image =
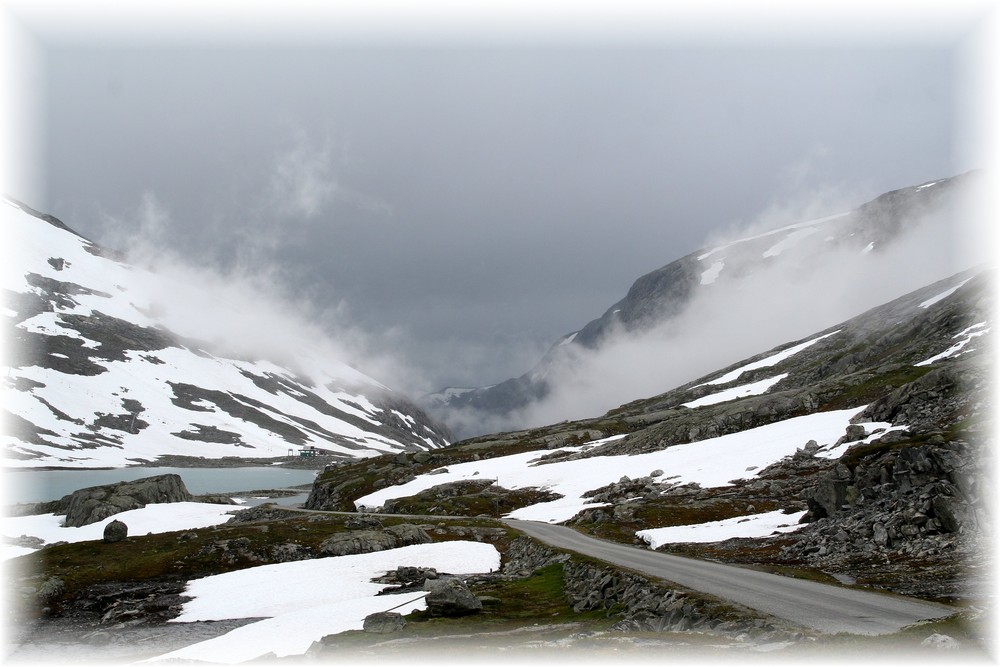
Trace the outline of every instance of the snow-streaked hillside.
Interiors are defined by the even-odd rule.
[[[979,172],[970,173],[891,191],[844,212],[814,217],[807,215],[765,216],[757,223],[708,240],[704,247],[637,278],[625,296],[579,330],[557,340],[535,367],[522,375],[488,387],[440,392],[422,397],[421,402],[461,437],[533,427],[602,412],[624,403],[657,393],[710,372],[720,361],[735,360],[793,337],[824,329],[893,298],[992,259],[990,254],[969,251],[984,246],[985,217],[974,207],[985,186]]]
[[[197,318],[178,318],[160,308],[156,295],[170,294],[173,305],[214,298],[202,285],[178,283],[132,265],[75,234],[59,222],[10,199],[3,204],[4,261],[3,269],[6,369],[3,390],[5,465],[13,467],[119,467],[172,455],[218,459],[224,457],[267,458],[285,456],[312,447],[346,458],[371,457],[382,453],[435,448],[447,443],[445,433],[414,406],[377,381],[325,353],[319,343],[307,348],[294,336],[294,368],[242,350],[238,355],[200,340]],[[221,298],[210,307],[236,322],[254,303],[233,303]]]
[[[509,514],[509,518],[557,523],[569,520],[585,509],[607,505],[587,501],[588,492],[617,481],[624,476],[632,478],[655,475],[676,484],[696,483],[706,487],[724,487],[738,479],[753,477],[748,471],[762,469],[793,453],[809,440],[816,440],[822,448],[832,449],[851,421],[863,407],[802,416],[744,431],[637,455],[600,456],[548,462],[536,451],[454,465],[431,471],[406,484],[385,488],[360,498],[355,503],[360,508],[380,507],[389,499],[406,497],[441,484],[460,481],[496,479],[505,489],[540,488],[559,494],[562,498],[521,508]],[[566,453],[584,451],[625,436],[613,436],[561,451]],[[867,434],[882,434],[893,425],[886,423],[863,423]]]

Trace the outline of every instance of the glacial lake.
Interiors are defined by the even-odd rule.
[[[313,483],[318,471],[270,467],[207,468],[144,467],[95,470],[3,470],[4,503],[33,502],[56,500],[81,488],[134,480],[157,475],[174,473],[180,475],[191,494],[228,493],[235,495],[245,491],[288,488]],[[286,505],[301,504],[309,493],[307,488],[299,495],[272,499],[268,501]],[[250,500],[249,504],[260,504]]]

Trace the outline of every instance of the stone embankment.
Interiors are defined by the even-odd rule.
[[[563,563],[564,591],[568,601],[577,612],[605,610],[609,616],[621,617],[612,629],[624,631],[651,631],[655,632],[690,631],[718,634],[740,640],[771,641],[802,637],[796,631],[783,626],[780,621],[762,615],[757,612],[686,591],[608,566],[576,559],[567,554],[556,552],[524,536],[511,542],[503,572],[509,576],[529,576],[533,571],[555,563]]]

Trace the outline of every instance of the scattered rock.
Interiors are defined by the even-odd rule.
[[[452,577],[447,578],[429,579],[425,581],[424,587],[429,593],[425,599],[428,611],[432,616],[447,617],[462,616],[477,613],[482,610],[482,602],[473,594],[462,580]]]
[[[44,604],[49,603],[63,595],[66,589],[64,581],[61,579],[52,577],[48,579],[40,586],[35,594],[37,599]]]
[[[387,634],[400,631],[406,626],[406,622],[402,615],[396,612],[386,611],[388,612],[379,612],[368,615],[363,622],[363,628],[364,632],[379,634]]]
[[[126,539],[128,534],[128,528],[126,524],[119,520],[113,520],[106,525],[103,534],[103,541],[106,543],[114,543],[122,541]]]

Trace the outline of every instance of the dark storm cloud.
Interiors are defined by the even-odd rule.
[[[555,338],[580,327],[621,297],[635,278],[701,246],[709,232],[743,223],[804,193],[831,192],[829,200],[855,205],[888,189],[941,178],[978,165],[957,162],[956,46],[940,41],[858,45],[751,40],[732,47],[721,41],[536,40],[527,45],[377,41],[339,46],[314,39],[297,49],[283,39],[186,45],[158,39],[149,47],[77,39],[45,47],[48,200],[35,203],[109,245],[124,245],[141,220],[158,219],[153,242],[199,264],[273,276],[288,291],[336,313],[403,354],[413,370],[407,390],[492,383],[523,372]]]

